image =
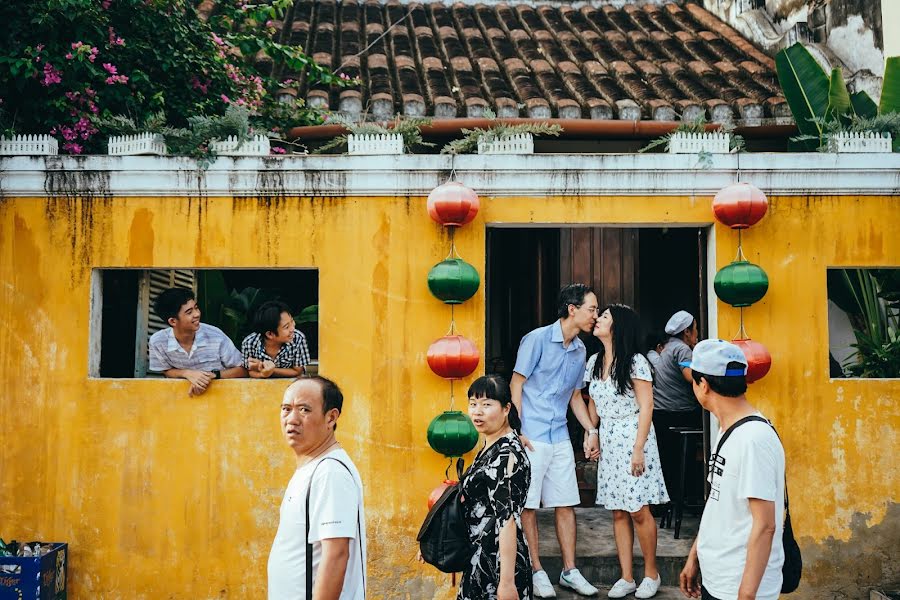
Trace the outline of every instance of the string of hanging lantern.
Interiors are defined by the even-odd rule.
[[[462,456],[474,448],[478,440],[478,433],[467,414],[454,409],[454,381],[467,377],[477,369],[480,361],[480,353],[476,344],[456,331],[454,307],[473,297],[481,284],[477,269],[458,255],[455,244],[455,233],[457,229],[471,222],[479,210],[480,202],[476,193],[459,182],[452,180],[435,188],[428,196],[427,209],[431,219],[448,229],[450,245],[447,257],[432,267],[428,274],[428,288],[435,297],[450,307],[450,321],[447,333],[433,342],[427,351],[427,362],[432,371],[449,382],[449,408],[435,417],[428,426],[427,439],[431,448],[449,459],[444,482],[431,492],[429,499],[429,508],[447,486],[456,484],[449,473],[454,458],[457,458],[457,474],[462,475]]]
[[[741,232],[759,222],[767,214],[768,200],[761,190],[748,183],[738,183],[725,187],[716,194],[712,207],[716,220],[738,232],[738,248],[735,260],[718,271],[714,279],[714,291],[720,300],[740,310],[740,327],[737,335],[732,341],[741,348],[748,362],[747,382],[752,383],[764,377],[771,368],[771,355],[764,345],[750,338],[744,326],[744,308],[751,306],[763,298],[768,291],[769,283],[768,277],[763,268],[747,260],[743,252]]]

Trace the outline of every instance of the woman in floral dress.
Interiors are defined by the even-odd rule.
[[[510,390],[506,381],[498,376],[485,376],[476,380],[469,389],[469,414],[477,430],[484,436],[485,444],[462,479],[462,503],[474,553],[462,577],[457,598],[461,600],[531,600],[531,562],[520,519],[530,482],[531,466],[517,433],[521,426],[517,411],[511,400]]]
[[[598,319],[592,334],[601,341],[600,351],[588,360],[584,379],[592,400],[589,409],[593,423],[600,421],[600,454],[598,470],[597,504],[613,511],[614,533],[622,575],[607,594],[612,598],[621,598],[633,592],[639,598],[651,598],[658,591],[660,580],[656,562],[657,528],[648,505],[669,502],[661,469],[655,433],[652,424],[653,401],[651,368],[648,360],[641,352],[641,326],[637,315],[629,306],[614,304],[607,307]],[[639,587],[633,576],[632,552],[635,529],[645,562],[645,576]]]

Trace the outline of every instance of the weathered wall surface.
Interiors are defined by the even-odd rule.
[[[446,462],[427,447],[424,430],[432,417],[447,406],[448,386],[429,371],[424,359],[428,344],[446,331],[450,310],[429,295],[425,279],[430,267],[447,254],[448,238],[427,216],[423,198],[79,198],[61,195],[53,198],[6,198],[0,202],[0,324],[0,535],[7,538],[68,541],[71,548],[71,598],[258,598],[264,595],[266,557],[277,522],[277,508],[294,463],[278,432],[278,405],[284,381],[218,381],[207,395],[189,399],[184,381],[88,379],[90,269],[108,267],[317,267],[320,271],[320,370],[340,383],[348,397],[338,436],[359,465],[366,484],[372,598],[452,598],[449,578],[416,563],[414,537],[425,511],[425,496],[441,480]],[[889,556],[898,543],[900,381],[829,381],[825,267],[900,264],[900,238],[890,231],[900,220],[900,203],[887,197],[777,197],[764,221],[744,234],[745,253],[767,270],[772,284],[765,300],[745,311],[747,329],[773,353],[773,371],[750,390],[753,400],[778,423],[787,448],[794,523],[810,565],[801,598],[860,597],[855,586],[876,583],[897,574]],[[710,223],[710,197],[607,197],[603,198],[484,198],[479,218],[456,234],[459,253],[485,276],[485,223]],[[484,347],[484,289],[455,312],[458,329]],[[716,226],[716,264],[721,267],[734,257],[736,233]],[[719,304],[718,331],[727,337],[738,330],[738,311]]]

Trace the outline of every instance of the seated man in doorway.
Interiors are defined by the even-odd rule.
[[[254,331],[243,340],[241,347],[243,358],[243,365],[249,372],[251,378],[285,377],[298,377],[306,374],[305,366],[311,362],[305,335],[297,329],[289,306],[279,301],[269,301],[261,305],[254,318]]]
[[[163,373],[166,377],[187,379],[191,384],[189,395],[194,396],[204,393],[214,379],[247,377],[247,372],[242,365],[242,357],[232,341],[219,328],[200,322],[201,313],[192,290],[180,286],[163,291],[155,300],[154,309],[157,315],[171,326],[153,334],[149,341],[149,367],[151,371]]]
[[[661,463],[667,490],[678,490],[676,478],[681,452],[679,434],[671,429],[681,427],[702,428],[702,410],[693,392],[691,369],[681,365],[690,363],[693,348],[697,343],[699,334],[696,321],[690,313],[681,309],[666,322],[665,331],[669,336],[659,357],[653,382],[653,424],[658,440]]]

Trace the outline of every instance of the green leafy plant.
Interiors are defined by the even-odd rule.
[[[848,315],[857,341],[853,346],[857,351],[842,367],[852,377],[888,378],[900,376],[900,269],[833,269],[828,271],[828,288],[829,298]]]
[[[318,66],[299,47],[288,44],[290,31],[278,33],[276,22],[285,20],[294,7],[291,0],[251,3],[244,0],[217,0],[213,14],[206,19],[197,13],[194,1],[184,0],[39,0],[29,3],[0,3],[0,96],[0,130],[4,133],[48,133],[62,138],[62,151],[74,154],[103,150],[107,130],[100,130],[96,121],[123,116],[141,125],[162,111],[173,129],[194,128],[189,119],[223,116],[230,105],[248,108],[255,126],[263,130],[322,122],[320,114],[300,101],[278,103],[274,95],[297,83],[282,80],[281,72],[302,73],[310,82],[344,87],[357,84],[354,79]]]
[[[847,132],[862,132],[891,133],[893,137],[893,151],[900,151],[900,137],[896,132],[896,122],[891,115],[900,112],[900,57],[889,57],[886,62],[881,101],[878,106],[864,90],[850,94],[846,86],[841,70],[836,68],[828,75],[803,45],[799,43],[780,51],[776,56],[776,69],[779,81],[800,133],[791,140],[794,148],[802,150],[828,149],[828,136],[838,133]]]
[[[563,128],[557,124],[535,123],[510,124],[496,119],[496,115],[491,110],[485,110],[485,117],[496,122],[486,129],[478,128],[461,130],[465,137],[451,141],[441,149],[441,154],[460,154],[473,153],[477,151],[479,141],[492,142],[502,138],[523,134],[531,134],[537,136],[559,136]]]
[[[353,122],[339,117],[333,120],[334,123],[343,125],[352,135],[382,135],[399,134],[403,142],[404,152],[411,153],[416,147],[434,147],[433,143],[424,141],[420,127],[430,125],[433,120],[425,118],[402,118],[398,116],[393,121],[385,123],[365,122]],[[348,134],[342,134],[316,149],[313,153],[325,153],[340,148],[346,149],[348,144]]]

